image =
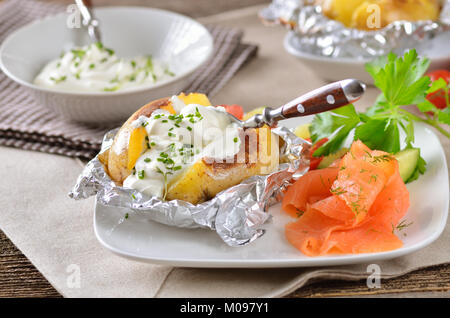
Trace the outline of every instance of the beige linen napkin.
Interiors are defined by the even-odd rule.
[[[111,296],[138,297],[246,297],[279,296],[287,294],[313,279],[367,279],[367,264],[334,267],[285,269],[209,269],[175,268],[132,262],[114,255],[104,249],[95,239],[92,226],[93,200],[72,202],[66,195],[82,168],[75,160],[63,157],[3,147],[0,151],[0,160],[3,164],[0,203],[2,210],[0,214],[0,226],[5,233],[44,275],[57,290],[67,297],[84,296],[88,297]],[[251,62],[232,79],[212,100],[216,103],[240,103],[248,109],[262,105],[275,106],[325,83],[307,68],[283,50],[282,41],[285,31],[280,28],[267,28],[261,25],[256,16],[258,7],[225,14],[202,20],[245,29],[246,39],[260,46],[260,57]],[[431,245],[415,253],[396,259],[377,263],[381,268],[382,277],[389,278],[428,266],[450,262],[450,252],[448,245],[450,238],[450,229],[448,225],[441,237]],[[80,268],[80,288],[71,288],[72,269],[71,263]],[[359,105],[364,107],[374,100],[376,92],[373,88]],[[448,159],[450,157],[450,143],[442,139]]]

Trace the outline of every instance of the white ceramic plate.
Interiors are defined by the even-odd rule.
[[[357,78],[369,84],[373,84],[373,80],[365,70],[365,65],[369,60],[349,58],[331,58],[319,56],[304,52],[298,41],[298,36],[293,32],[289,32],[284,39],[284,47],[287,52],[297,57],[302,62],[317,73],[318,76],[326,80],[335,81],[345,78]],[[431,60],[430,71],[438,69],[450,69],[450,41],[448,41],[450,33],[446,32],[438,36],[433,39],[420,44],[416,49],[420,55],[426,56]]]
[[[266,234],[249,245],[242,247],[230,247],[223,243],[216,233],[205,229],[188,230],[171,227],[152,222],[139,220],[137,216],[132,215],[121,223],[119,223],[127,211],[123,209],[107,208],[99,204],[96,205],[94,219],[95,233],[101,244],[116,254],[130,259],[152,263],[189,267],[242,268],[322,266],[370,262],[394,258],[411,253],[427,246],[439,237],[445,227],[449,206],[449,190],[448,173],[444,151],[436,135],[423,125],[416,125],[416,145],[420,147],[423,155],[428,164],[427,172],[416,181],[407,186],[410,192],[411,206],[404,219],[414,223],[401,232],[407,235],[400,238],[405,242],[402,248],[389,252],[348,255],[327,256],[311,258],[304,255],[287,242],[284,235],[284,225],[293,219],[280,210],[280,203],[269,210],[274,219],[265,225]],[[291,127],[310,120],[309,118],[285,120],[284,126]]]

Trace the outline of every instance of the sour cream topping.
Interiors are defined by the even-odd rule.
[[[143,86],[152,86],[159,82],[167,80],[176,75],[169,68],[168,63],[161,61],[150,56],[140,56],[133,58],[119,58],[112,49],[106,48],[101,43],[98,43],[87,46],[75,48],[67,52],[63,52],[60,57],[48,63],[35,78],[34,83],[39,86],[63,91],[82,92],[96,92],[103,91],[107,92],[128,89]]]
[[[132,188],[151,196],[156,196],[164,199],[167,187],[170,182],[182,174],[195,163],[203,158],[220,162],[224,162],[238,153],[241,145],[240,128],[231,120],[223,107],[204,106],[192,104],[186,105],[175,95],[171,100],[173,108],[177,111],[177,115],[172,115],[166,110],[155,110],[150,117],[141,116],[131,124],[135,127],[145,127],[148,137],[147,149],[138,159],[132,174],[124,180],[124,187]]]

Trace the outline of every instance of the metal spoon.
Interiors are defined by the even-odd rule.
[[[95,17],[93,14],[92,10],[93,6],[91,0],[75,0],[75,2],[83,18],[83,23],[88,29],[88,33],[91,39],[95,42],[101,42],[101,35],[99,29],[99,22]]]
[[[311,115],[331,110],[353,103],[361,98],[365,91],[366,85],[361,81],[354,79],[348,79],[335,82],[312,91],[289,102],[278,108],[274,109],[268,107],[264,109],[262,114],[256,115],[244,122],[233,116],[234,121],[244,128],[254,128],[261,127],[265,124],[273,126],[279,121],[284,119]]]

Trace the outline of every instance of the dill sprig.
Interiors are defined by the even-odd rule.
[[[413,224],[414,222],[407,223],[407,219],[403,220],[396,226],[393,225],[395,224],[391,224],[392,226],[392,233],[394,234],[395,231],[397,231],[399,232],[405,229]]]

